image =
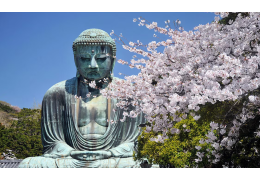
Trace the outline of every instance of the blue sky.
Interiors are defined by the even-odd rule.
[[[85,13],[10,13],[1,12],[0,15],[0,75],[0,100],[5,101],[13,105],[19,106],[21,108],[31,108],[34,102],[41,103],[45,92],[53,85],[61,81],[75,77],[76,71],[73,57],[72,44],[81,32],[90,28],[98,28],[110,33],[113,29],[118,36],[121,32],[125,38],[131,41],[139,40],[145,44],[149,42],[157,39],[153,37],[154,31],[137,25],[139,24],[133,22],[133,18],[143,17],[151,22],[153,21],[158,22],[158,26],[164,26],[164,21],[168,20],[173,21],[179,19],[185,30],[192,30],[195,26],[212,22],[214,19],[214,13],[202,13],[194,12],[190,13],[170,12],[165,12],[161,13],[157,12],[151,13],[146,12],[120,13],[118,12],[112,13],[107,12]],[[115,76],[120,77],[117,73],[121,72],[129,75],[138,73],[139,72],[123,65],[116,63],[114,71]],[[134,54],[128,52],[122,48],[120,44],[117,44],[117,58],[130,61]]]

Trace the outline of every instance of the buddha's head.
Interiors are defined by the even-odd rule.
[[[81,75],[84,79],[91,80],[99,80],[105,78],[111,78],[111,74],[113,73],[114,64],[115,64],[116,46],[114,41],[105,31],[98,29],[87,29],[80,34],[78,38],[73,42],[73,47],[74,59],[77,69],[77,78]]]

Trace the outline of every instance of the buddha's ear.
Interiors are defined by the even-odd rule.
[[[76,59],[75,54],[74,55],[74,62],[77,70],[76,75],[76,77],[80,77],[80,74],[78,70]]]
[[[114,58],[112,59],[111,68],[111,74],[113,74],[114,66],[115,66],[116,58]]]

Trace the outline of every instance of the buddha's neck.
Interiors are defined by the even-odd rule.
[[[99,95],[100,93],[100,89],[96,89],[92,88],[89,86],[88,87],[88,92],[89,92],[93,95]]]
[[[78,96],[80,96],[84,97],[85,94],[83,93],[90,92],[91,94],[92,95],[97,96],[101,94],[100,91],[100,90],[104,89],[108,86],[109,82],[97,82],[96,80],[96,82],[98,89],[90,87],[88,83],[89,82],[91,82],[91,80],[86,81],[81,75],[78,80],[79,80],[78,89]]]

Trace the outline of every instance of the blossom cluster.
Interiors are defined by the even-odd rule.
[[[122,46],[127,50],[145,57],[148,59],[131,60],[130,64],[122,60],[117,62],[128,65],[132,68],[137,68],[141,70],[140,74],[125,77],[125,80],[116,80],[108,89],[101,91],[109,98],[115,98],[123,100],[117,104],[119,107],[124,108],[130,104],[124,103],[124,99],[136,107],[135,115],[143,111],[146,115],[147,121],[153,124],[153,130],[165,132],[159,139],[163,139],[167,138],[167,133],[173,133],[177,132],[173,130],[171,121],[179,121],[185,118],[190,111],[197,111],[207,102],[214,104],[216,101],[235,100],[247,92],[251,91],[259,87],[260,82],[258,66],[260,62],[260,47],[257,42],[259,39],[260,13],[249,13],[249,17],[243,18],[240,13],[235,20],[229,22],[229,25],[223,25],[219,23],[219,19],[226,17],[229,13],[217,13],[215,21],[210,24],[196,26],[193,31],[187,31],[175,29],[158,27],[157,22],[147,23],[145,19],[139,19],[139,25],[152,29],[158,33],[166,35],[168,39],[159,42],[153,41],[148,44],[146,50],[140,49],[140,42],[136,43],[130,42],[129,46],[125,44]],[[156,51],[159,46],[165,47],[163,53]],[[193,117],[197,120],[200,116],[196,113]],[[182,113],[182,117],[176,115],[176,111]],[[170,115],[174,120],[168,120]]]

